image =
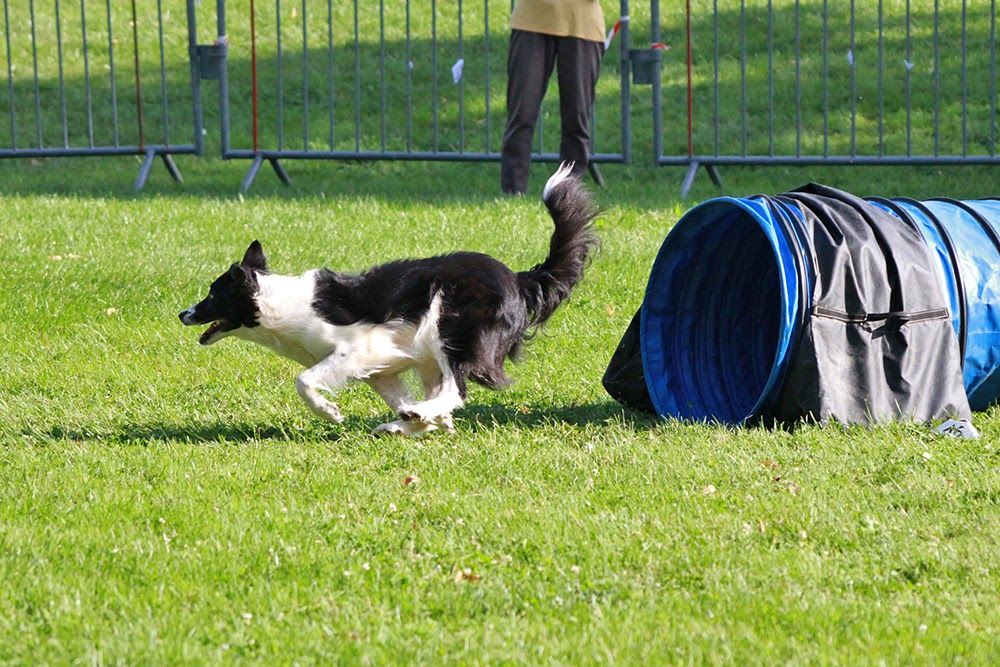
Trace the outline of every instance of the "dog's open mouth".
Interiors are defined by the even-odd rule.
[[[211,338],[216,334],[226,329],[227,324],[226,320],[222,320],[221,319],[213,322],[201,335],[198,342],[203,345],[209,344]]]

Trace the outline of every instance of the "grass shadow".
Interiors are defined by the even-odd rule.
[[[518,406],[499,404],[479,404],[463,407],[456,415],[475,429],[488,429],[494,427],[517,426],[526,427],[549,426],[556,424],[563,424],[576,427],[584,427],[592,425],[605,425],[612,421],[619,421],[628,428],[637,430],[654,426],[661,421],[656,416],[630,410],[613,401],[605,401],[573,405],[553,406],[537,404],[529,406]]]
[[[380,423],[392,419],[390,414],[377,417],[348,416],[342,424],[335,426],[317,423],[302,431],[290,425],[257,423],[249,421],[231,422],[196,422],[188,424],[155,422],[138,424],[126,423],[102,429],[96,428],[55,426],[42,432],[23,430],[22,436],[33,439],[79,443],[99,441],[104,444],[125,445],[145,445],[169,443],[198,444],[243,444],[254,441],[314,442],[318,439],[329,442],[336,442],[350,435],[368,435]],[[463,408],[457,414],[459,431],[481,431],[514,426],[530,428],[563,424],[576,427],[607,424],[612,421],[621,421],[627,428],[636,430],[652,427],[659,422],[657,417],[629,410],[611,401],[576,405],[554,406],[537,405],[526,407],[498,404],[479,404]]]
[[[244,422],[225,422],[217,421],[186,424],[167,423],[123,424],[107,429],[68,428],[56,426],[41,434],[51,440],[82,442],[98,440],[107,444],[133,445],[174,442],[192,444],[231,444],[262,440],[291,441],[306,441],[305,434],[281,425]],[[343,433],[339,428],[326,434],[326,439],[337,440]],[[39,436],[33,432],[24,435]]]

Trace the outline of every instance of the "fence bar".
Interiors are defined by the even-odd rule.
[[[61,116],[63,147],[67,149],[69,145],[68,132],[68,123],[66,94],[63,63],[62,32],[61,27],[60,4],[59,0],[55,1],[55,15],[58,68],[58,75],[60,96]]]
[[[855,0],[851,0],[850,5],[850,46],[849,55],[850,77],[851,99],[851,113],[850,152],[852,156],[857,154],[857,101],[858,97],[857,82],[856,28],[856,13]]]
[[[87,29],[85,5],[85,0],[81,0],[81,18],[82,48],[84,60],[85,107],[86,107],[87,126],[88,146],[93,148],[95,143],[94,136],[92,102],[92,93],[90,77],[89,58],[89,41],[87,37]],[[133,26],[134,24],[134,0],[133,1]]]
[[[660,155],[663,151],[663,112],[661,108],[662,100],[661,63],[656,63],[656,71],[653,76],[653,106],[655,110],[653,117],[653,155]],[[654,42],[660,41],[660,0],[652,0],[649,4],[650,36]],[[627,51],[622,57],[628,57]]]
[[[361,143],[360,131],[361,123],[361,76],[359,26],[358,0],[355,0],[354,5],[353,21],[354,49],[354,71],[355,75],[354,86],[354,99],[355,111],[354,128],[355,150],[360,151]]]
[[[884,25],[883,0],[878,0],[878,22],[877,26],[878,54],[878,78],[877,87],[878,109],[878,155],[884,155]]]
[[[795,0],[794,9],[795,39],[795,86],[796,130],[796,145],[795,152],[796,156],[801,155],[802,131],[802,111],[801,56],[801,33],[800,0]]]
[[[250,28],[251,50],[251,102],[252,124],[252,139],[253,149],[255,153],[259,151],[259,103],[258,80],[257,48],[256,45],[256,16],[254,0],[250,0]]]
[[[307,32],[308,20],[307,5],[306,0],[302,0],[302,68],[303,82],[302,87],[303,103],[303,146],[304,150],[309,150],[309,64],[308,31]]]
[[[161,102],[161,108],[163,116],[163,127],[164,137],[163,144],[170,145],[168,100],[166,78],[166,67],[164,47],[164,38],[162,4],[162,0],[157,0],[158,37],[159,43],[160,74]]]
[[[773,59],[774,45],[774,25],[773,0],[768,0],[767,5],[767,69],[768,91],[768,155],[774,155],[775,151],[775,109],[774,105],[775,87]],[[719,154],[718,146],[715,153]]]
[[[8,4],[8,0],[4,0],[4,31],[6,47],[7,67],[7,75],[8,101],[10,121],[11,142],[12,148],[17,149],[17,134],[16,113],[13,80],[13,69],[11,48],[10,41],[10,26]]]
[[[110,147],[106,146],[58,148],[54,147],[34,147],[13,149],[7,148],[0,148],[0,159],[9,158],[84,157],[113,156],[132,156],[153,152],[158,155],[177,154],[197,155],[196,146],[175,144],[170,146],[160,145],[148,145],[140,149],[138,145]]]
[[[411,4],[410,0],[406,0],[405,7],[405,52],[406,62],[405,66],[406,78],[405,98],[406,112],[406,148],[408,152],[413,150],[413,107],[412,103],[413,81],[412,74],[414,65],[412,59],[411,13]]]
[[[249,159],[274,160],[283,159],[306,160],[384,160],[407,161],[452,162],[495,162],[498,158],[498,154],[466,151],[419,151],[391,150],[383,152],[378,150],[352,151],[307,151],[291,149],[273,150],[263,150],[257,153],[247,149],[232,149],[226,157],[230,159]],[[621,155],[616,153],[596,153],[589,156],[589,161],[596,163],[621,163]],[[536,153],[531,156],[537,161],[559,163],[562,159],[558,153]],[[685,165],[688,159],[682,158]],[[4,154],[0,149],[0,158]]]
[[[193,138],[196,153],[200,155],[203,151],[204,137],[201,129],[203,125],[203,112],[201,91],[199,62],[196,57],[197,51],[197,36],[195,6],[196,0],[187,0],[187,30],[190,73],[190,83],[192,103]]]
[[[438,107],[439,103],[438,77],[437,20],[437,0],[432,0],[431,4],[432,20],[431,24],[432,30],[431,41],[432,55],[432,145],[435,152],[439,149],[439,119],[438,115],[439,111]]]
[[[35,113],[35,118],[37,145],[40,149],[43,145],[43,139],[41,113],[40,92],[38,69],[36,32],[36,23],[34,7],[34,0],[29,0],[29,8],[30,14],[33,69]]]
[[[822,58],[822,67],[823,109],[823,155],[829,155],[829,122],[830,116],[829,99],[829,15],[828,0],[823,0],[822,9],[822,36],[821,40]]]
[[[335,110],[334,112],[335,102],[334,66],[333,13],[332,0],[327,0],[327,73],[328,95],[328,120],[329,124],[328,139],[329,150],[333,150],[335,146]]]
[[[387,149],[386,87],[385,64],[386,59],[385,38],[385,13],[384,0],[379,0],[379,77],[380,99],[380,144],[383,151]]]
[[[651,38],[653,42],[659,42],[661,33],[660,22],[660,11],[659,0],[651,0]],[[653,125],[654,155],[662,154],[663,131],[662,124],[662,111],[654,114]],[[660,104],[662,92],[661,87],[660,64],[658,64],[654,74],[652,95],[656,105]],[[688,120],[688,141],[689,153],[692,152],[690,143],[691,139],[690,127],[691,117],[689,113]],[[689,10],[690,4],[688,0],[685,11]]]
[[[990,125],[990,155],[996,155],[997,133],[997,96],[997,50],[998,46],[996,32],[996,0],[991,0],[990,31],[990,118],[995,120]]]
[[[939,0],[935,0],[933,14],[933,50],[934,56],[933,79],[934,106],[933,113],[933,141],[934,147],[933,151],[934,155],[939,155],[940,123],[940,63],[939,40]]]
[[[105,6],[106,10],[106,22],[108,42],[109,66],[109,80],[111,100],[113,143],[116,146],[120,145],[119,124],[116,74],[114,56],[114,41],[113,34],[111,0],[106,0]],[[194,24],[193,7],[189,4],[189,39],[193,45],[196,40]],[[191,53],[192,59],[192,68],[194,68],[193,53]],[[197,76],[193,70],[192,77]]]
[[[464,152],[465,144],[465,116],[464,93],[464,75],[458,80],[459,92],[459,152]],[[463,29],[463,4],[462,0],[458,0],[458,58],[464,62]]]
[[[748,123],[749,109],[747,75],[746,5],[746,0],[740,0],[739,33],[740,58],[741,116],[741,153],[745,156],[748,151]],[[688,151],[693,154],[693,149]],[[690,12],[688,20],[690,23]]]
[[[913,66],[911,36],[911,0],[906,0],[905,15],[905,72],[904,72],[906,127],[906,155],[912,155],[912,94],[911,71]]]
[[[490,39],[489,8],[489,0],[484,0],[484,47],[485,69],[485,90],[484,94],[485,120],[484,145],[484,151],[490,153],[491,137],[491,87],[490,78],[491,62]]]
[[[139,152],[145,152],[144,143],[143,108],[138,39],[138,25],[135,0],[132,0],[131,4],[132,10],[132,24],[133,50],[135,74],[136,104],[136,109],[138,129],[138,142]],[[82,5],[84,0],[80,0]]]
[[[775,156],[761,155],[697,155],[691,156],[662,156],[656,161],[659,166],[689,166],[693,161],[703,166],[761,165],[766,166],[797,166],[820,165],[841,166],[854,165],[911,166],[940,165],[944,166],[961,165],[1000,165],[1000,155],[950,155],[944,154],[934,155],[896,156],[858,155],[854,156],[840,155],[823,156],[819,155],[779,155]]]
[[[961,11],[961,36],[960,40],[961,46],[961,92],[962,154],[966,156],[968,152],[969,132],[968,98],[967,47],[967,0],[962,0]]]
[[[281,0],[275,0],[276,10],[276,46],[277,50],[276,57],[277,115],[277,143],[279,150],[284,147],[284,102],[283,79],[283,62],[284,58],[283,49],[282,22]]]
[[[620,107],[622,161],[630,164],[632,160],[631,149],[631,115],[629,105],[624,102],[631,98],[630,81],[630,67],[629,52],[631,45],[630,18],[630,9],[629,0],[620,0],[620,8],[621,26],[619,35],[620,73],[621,98],[623,102]],[[661,101],[658,95],[655,100],[656,108],[654,117],[662,117]],[[655,74],[656,81],[660,81],[661,64],[657,62]]]
[[[715,155],[721,154],[721,133],[720,129],[721,125],[720,98],[720,75],[719,71],[720,53],[718,0],[713,0],[713,31],[714,47],[713,70],[714,117]]]
[[[228,156],[230,149],[230,129],[228,70],[228,53],[219,74],[219,93],[220,141],[221,153],[224,157]],[[226,19],[225,0],[216,0],[216,43],[228,52],[228,39],[226,31]],[[251,17],[255,14],[251,6]],[[252,29],[251,36],[255,34]]]

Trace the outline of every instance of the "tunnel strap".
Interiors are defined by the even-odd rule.
[[[914,312],[905,312],[901,311],[876,313],[851,313],[816,305],[811,311],[814,316],[837,320],[842,322],[859,324],[875,322],[890,321],[898,322],[900,326],[909,323],[937,320],[949,319],[950,315],[947,309],[937,309]]]

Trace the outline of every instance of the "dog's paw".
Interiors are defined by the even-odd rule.
[[[422,424],[442,429],[452,434],[455,431],[452,414],[440,415],[431,414],[421,411],[415,407],[403,406],[398,413],[401,422],[413,425]]]
[[[379,435],[383,434],[413,437],[419,436],[432,431],[437,430],[438,426],[418,421],[411,421],[397,420],[395,421],[381,424],[372,431],[372,435]]]
[[[379,435],[383,434],[392,435],[406,435],[405,422],[398,421],[379,424],[372,432],[372,435]]]
[[[420,421],[432,424],[438,424],[444,419],[450,419],[450,415],[441,415],[431,409],[427,409],[426,404],[401,405],[397,413],[400,418],[405,421]]]
[[[455,429],[452,415],[448,414],[435,420],[435,424],[446,431],[447,433],[451,434],[455,432]]]
[[[315,414],[320,417],[335,424],[339,424],[343,422],[344,418],[336,404],[325,400],[324,402],[314,407],[312,405]]]
[[[320,415],[325,419],[335,424],[341,424],[344,420],[344,418],[337,407],[331,405],[331,406],[323,410]]]
[[[400,419],[407,422],[412,421],[427,421],[421,413],[414,407],[405,405],[400,407],[399,411],[397,413]]]

